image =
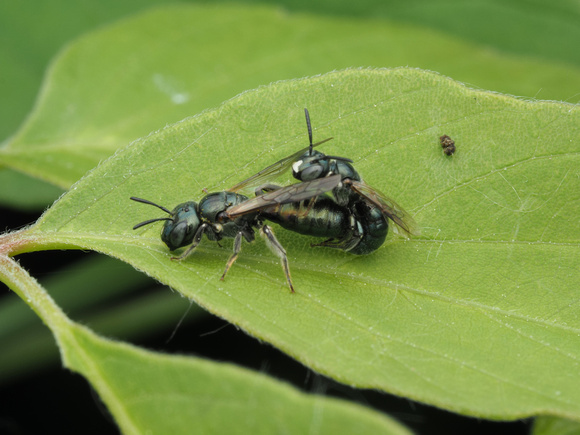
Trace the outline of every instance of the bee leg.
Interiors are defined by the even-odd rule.
[[[316,198],[318,197],[311,197],[309,201],[307,206],[305,210],[301,212],[299,212],[298,217],[306,218],[308,215],[311,211],[313,207],[316,202]]]
[[[351,224],[350,233],[346,234],[346,235],[339,239],[331,238],[319,243],[312,243],[310,247],[326,247],[338,249],[346,251],[350,251],[358,245],[364,236],[364,231],[361,223],[353,216],[351,216]]]
[[[347,251],[351,249],[358,244],[358,239],[352,238],[335,239],[331,238],[319,243],[311,243],[310,246],[313,247],[325,247],[343,250]]]
[[[360,241],[360,238],[354,237],[338,239],[328,239],[322,242],[318,243],[311,243],[310,247],[325,247],[343,250],[345,251],[349,251],[358,245]]]
[[[256,196],[259,196],[273,191],[278,190],[282,187],[277,185],[271,184],[263,184],[256,188],[254,192]]]
[[[206,224],[202,224],[198,229],[193,239],[192,243],[187,250],[180,255],[175,257],[171,257],[171,260],[181,261],[190,255],[200,242],[204,233],[209,226]]]
[[[276,238],[270,227],[265,225],[260,228],[260,233],[265,239],[270,249],[280,258],[282,266],[286,276],[287,281],[289,285],[291,292],[295,293],[290,274],[286,251],[280,243]]]
[[[221,280],[223,281],[228,271],[233,264],[236,260],[240,251],[241,251],[242,241],[242,237],[243,233],[242,232],[238,232],[234,240],[234,253],[229,259],[226,265],[225,271],[224,272],[220,279]]]
[[[336,242],[334,238],[329,238],[329,239],[322,241],[324,242],[316,243],[311,243],[310,246],[313,247],[329,246],[336,245]]]

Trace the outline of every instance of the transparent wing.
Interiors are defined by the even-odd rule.
[[[269,181],[274,177],[288,170],[297,159],[309,150],[310,146],[309,146],[287,157],[282,159],[262,170],[256,174],[227,190],[233,192],[237,192],[248,186],[257,186],[265,183]],[[333,139],[332,137],[323,140],[312,145],[314,147]]]
[[[367,199],[372,203],[381,209],[384,215],[390,219],[407,233],[416,236],[420,235],[420,228],[411,216],[393,200],[387,197],[382,193],[363,182],[352,180],[351,185],[352,189]]]
[[[290,185],[268,193],[250,199],[227,209],[226,214],[231,218],[235,218],[267,207],[301,201],[318,196],[330,191],[337,186],[341,181],[341,176],[337,174],[332,176],[301,183]]]

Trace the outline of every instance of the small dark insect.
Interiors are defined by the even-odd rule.
[[[445,148],[449,146],[453,145],[456,143],[447,135],[442,135],[444,136],[440,136],[440,142],[443,148]]]
[[[374,242],[363,249],[364,243],[359,245],[358,249],[353,249],[353,245],[342,240],[337,242],[335,237],[317,245],[343,249],[358,254],[367,254],[377,249],[385,240],[388,229],[388,218],[410,235],[417,235],[421,233],[412,217],[394,201],[362,181],[361,177],[351,164],[353,160],[346,158],[326,155],[313,148],[332,139],[332,137],[313,144],[312,130],[308,110],[304,108],[310,145],[266,168],[247,180],[232,188],[233,192],[250,182],[263,182],[291,168],[295,178],[301,181],[309,181],[339,174],[342,181],[332,190],[332,195],[336,204],[346,208],[347,212],[352,218],[366,223],[367,229],[362,237],[374,238]],[[299,221],[292,227],[298,216],[303,216],[313,209],[312,203],[320,199],[310,201],[310,209],[294,204],[282,207],[276,220],[272,215],[268,218],[291,230],[309,235],[325,236],[321,230],[317,235],[299,230],[301,226]],[[325,200],[317,207],[329,210],[331,206]],[[325,218],[328,222],[331,217]],[[293,217],[295,212],[297,216]]]
[[[358,218],[373,221],[372,227],[377,233],[385,231],[381,242],[368,252],[358,252],[363,254],[371,252],[379,247],[387,236],[388,224],[387,218],[391,220],[406,233],[410,235],[418,235],[420,232],[413,218],[393,200],[364,182],[359,174],[352,165],[352,160],[343,157],[327,156],[320,152],[313,149],[311,145],[306,153],[299,157],[292,165],[293,175],[297,180],[306,181],[337,174],[341,175],[341,183],[333,189],[332,194],[336,202],[341,206],[345,206]],[[310,142],[312,144],[312,132],[308,110],[305,108],[305,112]],[[379,223],[379,219],[385,221]]]
[[[452,145],[445,148],[444,148],[443,152],[448,156],[450,156],[454,154],[456,150],[456,149],[455,145]]]
[[[260,234],[274,253],[279,256],[291,291],[294,292],[288,264],[286,252],[274,235],[270,227],[262,222],[267,218],[261,211],[289,203],[298,202],[315,197],[333,189],[340,181],[340,176],[296,184],[261,194],[252,199],[232,191],[226,191],[211,193],[202,198],[199,203],[191,201],[180,204],[171,211],[164,207],[147,200],[135,197],[129,198],[135,201],[154,206],[164,211],[170,217],[153,218],[135,225],[134,230],[157,221],[166,221],[161,234],[161,239],[171,251],[190,245],[180,256],[172,257],[173,260],[181,260],[190,255],[199,244],[204,234],[211,240],[218,242],[223,238],[234,238],[234,252],[228,261],[221,279],[224,279],[229,269],[236,260],[241,249],[243,239],[251,243],[255,238],[254,229],[258,229]]]
[[[363,182],[360,176],[351,164],[352,160],[346,158],[326,155],[312,149],[331,138],[312,144],[312,131],[308,109],[305,110],[310,145],[266,168],[233,188],[234,191],[252,182],[263,182],[291,168],[296,179],[304,181],[340,176],[341,182],[332,189],[332,197],[323,195],[299,202],[291,202],[260,210],[261,216],[265,219],[277,223],[286,229],[305,235],[326,238],[323,242],[310,245],[340,249],[358,255],[368,254],[379,248],[385,241],[388,231],[388,219],[392,220],[407,233],[417,235],[419,231],[412,217],[392,200]],[[275,192],[280,186],[265,184],[259,189],[263,192]]]
[[[440,137],[440,142],[443,149],[443,151],[447,156],[453,155],[456,150],[455,143],[448,135],[444,135]]]

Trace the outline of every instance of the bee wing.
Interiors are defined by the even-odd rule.
[[[278,205],[301,201],[321,195],[331,190],[340,184],[342,177],[338,174],[331,176],[295,184],[252,198],[242,203],[229,208],[225,211],[231,219],[262,209]]]
[[[411,216],[393,200],[387,197],[377,190],[360,181],[352,181],[351,184],[352,189],[364,197],[373,204],[377,206],[382,211],[384,215],[390,219],[407,233],[415,236],[420,235],[420,228]]]
[[[265,183],[275,176],[287,171],[297,159],[308,151],[310,147],[306,147],[295,153],[287,157],[280,160],[264,169],[247,179],[237,184],[228,190],[231,192],[237,192],[246,187],[247,186],[257,186]],[[331,137],[312,145],[315,147],[332,139]]]

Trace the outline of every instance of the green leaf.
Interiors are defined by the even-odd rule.
[[[63,346],[70,355],[65,356],[72,368],[87,376],[107,403],[119,402],[110,408],[124,433],[186,434],[191,433],[241,433],[308,433],[315,425],[317,433],[337,434],[370,433],[409,434],[404,428],[380,414],[346,402],[302,393],[291,387],[260,374],[228,364],[215,363],[198,359],[157,354],[97,337],[77,327],[72,332]],[[83,352],[79,352],[73,347],[80,347]]]
[[[121,2],[114,0],[102,0],[98,2],[80,2],[72,0],[39,0],[32,2],[0,2],[0,65],[2,65],[2,80],[0,80],[0,142],[14,132],[30,110],[40,87],[43,74],[51,58],[65,45],[75,37],[90,29],[95,28],[129,13],[137,11],[153,4],[165,3],[165,0],[126,0]]]
[[[575,48],[580,40],[580,12],[575,1],[567,0],[557,0],[549,2],[538,0],[512,0],[499,2],[494,0],[460,1],[415,0],[411,2],[402,2],[394,0],[367,0],[354,2],[346,0],[329,1],[295,0],[270,0],[269,3],[283,4],[292,10],[306,10],[323,14],[338,14],[351,17],[356,16],[380,18],[403,23],[412,23],[418,27],[427,28],[451,35],[458,40],[469,40],[506,53],[551,59],[559,62],[580,64],[580,52]]]
[[[67,188],[89,170],[120,147],[159,128],[217,105],[243,91],[278,80],[317,74],[352,66],[374,66],[379,67],[408,65],[434,70],[480,87],[513,94],[565,100],[578,92],[580,69],[568,65],[509,57],[425,28],[373,19],[351,19],[301,14],[289,14],[271,7],[179,5],[151,11],[87,35],[69,46],[54,63],[49,71],[35,109],[19,132],[0,152],[0,163]]]
[[[579,109],[573,105],[528,102],[492,93],[471,90],[443,76],[412,69],[349,70],[304,80],[283,82],[246,93],[216,108],[155,133],[122,150],[73,187],[22,239],[14,252],[77,246],[101,251],[127,261],[259,338],[268,341],[313,369],[351,385],[383,390],[463,413],[490,418],[511,419],[541,413],[580,418],[579,358],[580,317],[576,302],[580,267]],[[129,201],[130,196],[140,196],[169,207],[188,200],[200,200],[203,187],[215,192],[227,188],[308,144],[302,108],[310,109],[316,141],[331,136],[335,139],[320,147],[327,153],[350,157],[367,182],[393,198],[411,214],[422,228],[422,236],[408,240],[393,236],[374,254],[363,256],[309,246],[313,239],[279,229],[276,234],[287,251],[297,294],[290,295],[278,262],[261,241],[245,246],[224,283],[219,280],[231,251],[231,241],[222,248],[207,240],[184,262],[174,262],[159,237],[159,224],[131,230],[136,223],[164,215],[158,209]],[[445,133],[455,140],[457,151],[453,156],[444,156],[438,138]],[[287,184],[289,175],[277,181]]]
[[[580,422],[554,417],[538,417],[534,423],[532,435],[580,435]]]
[[[51,296],[60,307],[72,317],[107,337],[136,339],[161,330],[175,327],[176,320],[187,312],[187,321],[197,317],[203,312],[196,306],[191,307],[191,302],[182,298],[178,298],[161,288],[143,295],[128,295],[138,289],[143,290],[143,284],[149,280],[130,266],[108,257],[100,256],[94,257],[78,262],[43,281],[43,285],[50,291]],[[58,350],[47,329],[33,312],[14,295],[9,295],[0,299],[0,340],[2,344],[3,356],[0,360],[0,383],[13,382],[17,376],[21,376],[33,368],[37,370],[50,363],[56,363],[59,359]]]
[[[145,283],[147,279],[131,268],[113,259],[93,257],[76,263],[43,281],[43,285],[50,290],[51,296],[61,308],[68,312],[79,312],[97,304],[102,304],[123,292],[128,293]],[[25,330],[37,321],[36,315],[18,301],[9,302],[2,300],[0,307],[0,338]]]
[[[405,435],[409,433],[405,428],[381,414],[347,402],[301,393],[289,386],[259,374],[227,364],[214,363],[191,357],[171,356],[150,352],[128,345],[99,337],[88,329],[70,321],[42,288],[13,260],[5,256],[6,250],[0,253],[0,278],[34,309],[52,331],[58,342],[65,365],[86,377],[106,404],[124,434],[259,433],[307,433],[313,430],[319,433],[381,433]]]

